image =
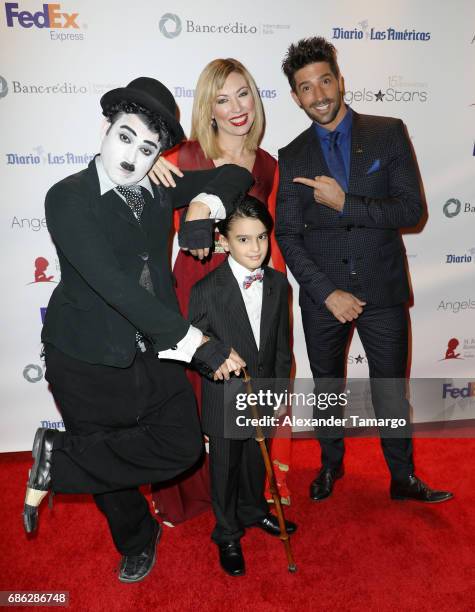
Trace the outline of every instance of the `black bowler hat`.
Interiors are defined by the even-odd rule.
[[[101,107],[105,109],[110,106],[121,101],[134,102],[151,111],[159,114],[173,133],[175,142],[180,142],[185,136],[182,128],[176,117],[177,106],[173,95],[167,87],[156,79],[145,77],[139,77],[130,82],[126,87],[112,90],[103,95],[100,101]]]

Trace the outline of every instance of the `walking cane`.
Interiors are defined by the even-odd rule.
[[[262,455],[270,485],[270,491],[272,495],[277,513],[277,515],[280,531],[280,538],[284,545],[287,558],[289,572],[294,573],[298,570],[294,560],[290,544],[290,540],[286,528],[284,514],[280,499],[273,469],[269,456],[262,429],[258,422],[259,416],[257,405],[251,405],[252,416],[256,419],[256,436],[255,438],[259,445]],[[245,367],[243,370],[243,379],[246,385],[246,390],[249,395],[253,392],[251,383],[251,379]]]

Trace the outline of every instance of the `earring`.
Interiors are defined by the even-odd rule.
[[[217,130],[217,123],[215,118],[213,117],[211,120],[211,127],[215,130]]]

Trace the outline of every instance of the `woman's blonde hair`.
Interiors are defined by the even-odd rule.
[[[216,159],[223,155],[218,143],[218,132],[212,121],[213,115],[213,107],[220,89],[222,89],[226,80],[231,73],[235,72],[242,75],[246,81],[253,97],[255,105],[255,119],[251,128],[245,139],[245,147],[251,151],[256,150],[263,135],[265,121],[262,103],[255,81],[248,71],[238,60],[231,58],[225,59],[216,59],[210,62],[201,73],[196,87],[192,112],[192,122],[190,139],[198,141],[207,158]]]

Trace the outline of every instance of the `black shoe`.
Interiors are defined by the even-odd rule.
[[[32,455],[34,459],[34,463],[29,473],[25,498],[23,513],[23,522],[24,528],[27,533],[31,533],[36,530],[38,523],[38,508],[42,500],[47,494],[51,484],[51,471],[53,448],[53,441],[62,434],[56,429],[39,428],[36,433],[33,444]]]
[[[245,574],[245,564],[244,559],[239,541],[233,541],[226,543],[218,544],[220,564],[225,572],[232,576],[239,576]]]
[[[320,501],[330,496],[333,490],[334,484],[337,479],[341,478],[344,474],[343,466],[339,466],[338,468],[332,469],[322,467],[316,478],[312,482],[310,486],[310,498],[315,501]]]
[[[154,520],[153,535],[145,550],[141,553],[137,555],[127,555],[123,556],[121,563],[118,577],[120,581],[128,583],[142,581],[152,570],[156,560],[156,550],[161,534],[161,527],[159,523]]]
[[[275,536],[280,536],[281,533],[277,516],[270,513],[265,516],[265,517],[249,526],[252,527],[257,527],[263,530],[269,534]],[[285,520],[286,530],[289,535],[294,534],[297,528],[297,525],[291,521]]]
[[[434,490],[429,487],[414,475],[412,474],[404,481],[391,480],[390,493],[391,500],[413,500],[428,503],[439,503],[450,499],[454,496],[451,492],[445,491]]]

